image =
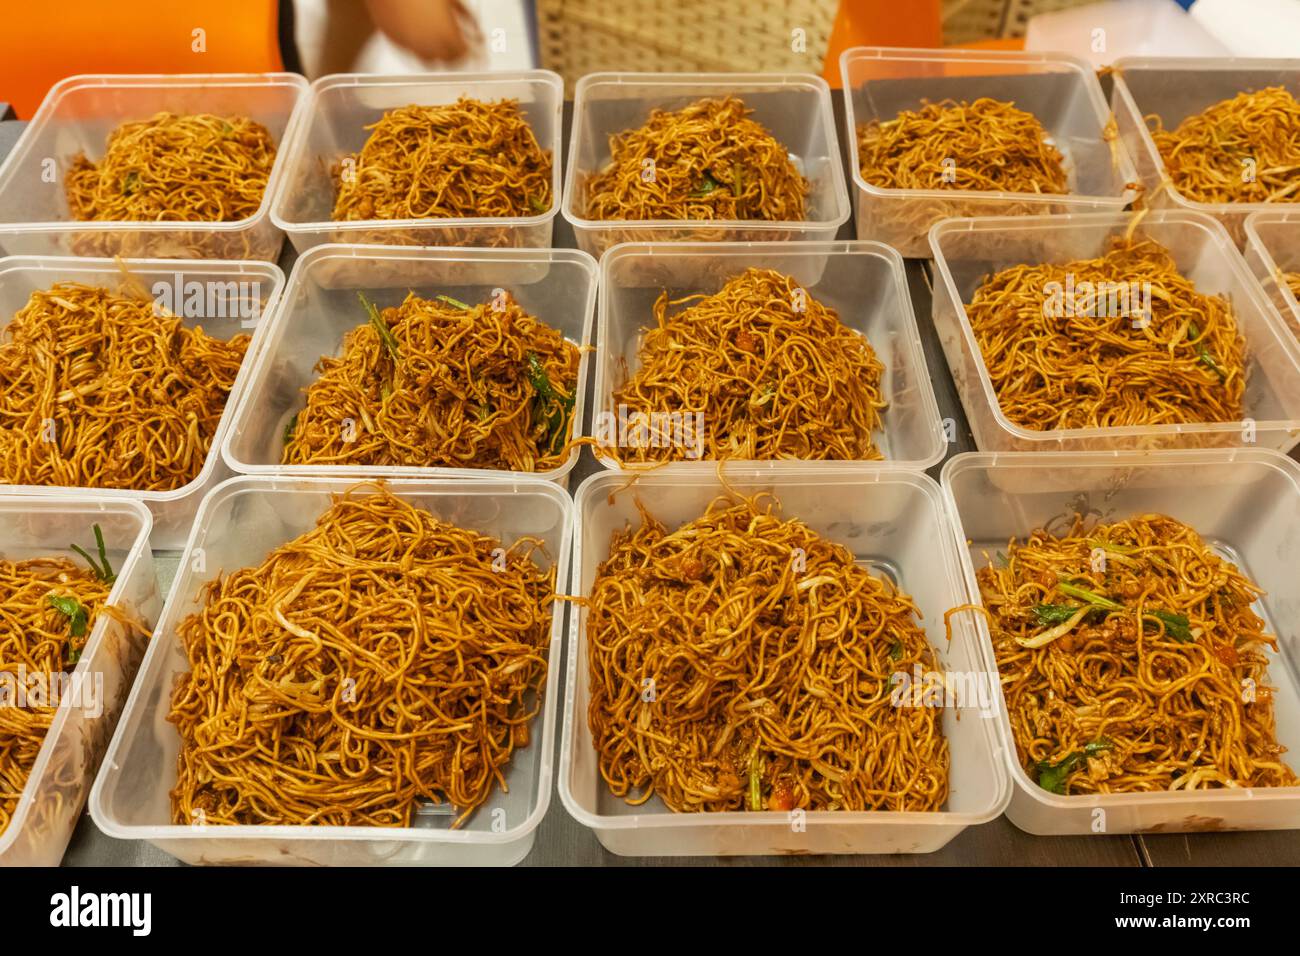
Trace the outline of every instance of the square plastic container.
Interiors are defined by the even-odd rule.
[[[1230,301],[1246,345],[1245,417],[1235,422],[1034,430],[1015,425],[1003,414],[964,306],[981,282],[992,273],[1018,264],[1059,263],[1102,255],[1109,237],[1125,233],[1133,219],[1129,213],[1057,217],[949,219],[933,227],[930,239],[936,262],[932,316],[978,448],[982,451],[1145,449],[1253,445],[1286,451],[1300,442],[1300,347],[1283,325],[1221,225],[1205,215],[1178,210],[1142,213],[1134,235],[1150,237],[1169,249],[1180,272],[1193,281],[1199,292],[1221,295]]]
[[[526,310],[579,346],[590,344],[597,284],[597,267],[593,258],[577,250],[442,249],[324,244],[297,259],[281,305],[270,319],[263,343],[222,448],[225,463],[236,472],[249,474],[334,476],[344,474],[374,478],[414,477],[475,478],[540,478],[565,483],[581,452],[573,447],[561,467],[537,473],[449,467],[280,464],[286,428],[305,403],[304,389],[318,378],[315,367],[321,356],[338,356],[345,334],[366,321],[358,292],[380,308],[398,305],[411,290],[426,297],[444,293],[470,303],[490,301],[498,289],[507,291]],[[573,420],[575,437],[581,428],[591,356],[585,349],[580,359]]]
[[[94,551],[93,525],[98,524],[103,532],[109,564],[118,575],[107,600],[144,626],[145,634],[136,634],[107,615],[99,615],[63,695],[8,827],[0,835],[0,866],[54,866],[60,863],[75,826],[161,605],[150,549],[150,514],[142,504],[87,494],[57,496],[48,494],[0,495],[0,556],[10,560],[64,556],[81,566],[84,560],[68,546],[73,542]]]
[[[653,303],[665,289],[672,298],[716,290],[749,267],[772,269],[795,278],[815,300],[835,309],[844,324],[865,336],[886,368],[881,386],[889,407],[882,413],[883,429],[872,436],[886,460],[877,464],[922,470],[941,461],[946,449],[944,432],[911,303],[901,257],[889,246],[873,242],[835,241],[829,242],[677,243],[623,244],[609,250],[602,260],[595,401],[595,414],[618,420],[612,392],[639,368],[638,351],[645,329],[654,328]],[[665,467],[716,472],[716,462],[685,460]],[[807,468],[808,462],[746,462],[754,468]],[[854,462],[817,462],[818,467],[853,466]],[[613,470],[619,464],[604,456],[598,460]]]
[[[827,83],[812,74],[710,73],[595,73],[584,76],[576,85],[562,213],[572,225],[579,248],[598,256],[614,244],[625,242],[710,241],[831,240],[850,214]],[[583,215],[587,179],[610,163],[609,136],[643,126],[653,109],[678,110],[698,99],[737,95],[753,111],[752,118],[766,127],[787,149],[794,165],[811,184],[803,220],[786,222],[753,220],[592,220]]]
[[[1285,278],[1287,273],[1300,274],[1300,206],[1292,211],[1275,210],[1252,213],[1245,221],[1246,242],[1244,255],[1250,269],[1292,333],[1300,338],[1300,300]]]
[[[504,774],[510,792],[497,789],[460,830],[448,830],[449,817],[436,817],[433,827],[173,825],[169,794],[175,783],[180,737],[166,718],[175,682],[190,666],[176,634],[179,622],[202,607],[204,585],[222,573],[260,563],[271,550],[309,530],[337,496],[359,487],[356,479],[284,478],[238,476],[219,485],[205,498],[152,641],[90,797],[90,813],[98,827],[113,838],[146,841],[190,864],[373,865],[511,865],[526,857],[550,800],[556,709],[555,679],[560,667],[563,602],[553,604],[547,679],[529,745],[516,751]],[[536,557],[557,569],[556,593],[566,593],[573,505],[562,489],[544,481],[388,481],[388,489],[445,521],[510,542],[527,535],[543,540],[545,551]]]
[[[1021,538],[1045,524],[1091,508],[1113,521],[1148,512],[1166,514],[1193,527],[1211,546],[1267,591],[1254,608],[1278,639],[1279,653],[1269,653],[1268,682],[1273,688],[1278,741],[1289,750],[1283,757],[1294,770],[1300,768],[1300,602],[1295,589],[1296,565],[1300,555],[1300,465],[1278,453],[1262,449],[1172,451],[1156,453],[960,454],[947,461],[941,479],[950,508],[956,516],[970,600],[980,603],[975,571],[1013,536]],[[999,700],[997,724],[1014,788],[1006,816],[1020,829],[1040,835],[1091,834],[1100,823],[1108,833],[1300,828],[1300,787],[1239,789],[1060,796],[1042,789],[1020,767],[1004,701]],[[981,614],[962,613],[978,627],[988,668],[997,672],[988,625]]]
[[[861,47],[846,49],[840,59],[845,106],[849,167],[854,186],[855,219],[858,238],[888,242],[906,257],[929,257],[928,229],[946,217],[1069,214],[1122,210],[1135,197],[1133,164],[1113,134],[1106,133],[1111,116],[1094,72],[1086,62],[1064,54],[974,50]],[[891,121],[902,111],[919,109],[924,101],[973,100],[983,97],[1013,102],[1016,107],[1036,115],[1063,156],[1070,193],[1059,195],[1005,191],[883,188],[867,182],[861,174],[857,127],[870,120]],[[960,167],[963,157],[954,155],[953,160]]]
[[[279,267],[263,262],[134,259],[116,260],[69,257],[24,256],[0,259],[0,330],[6,327],[34,291],[47,289],[59,282],[74,282],[118,290],[129,283],[125,271],[140,282],[146,292],[159,297],[160,304],[178,316],[187,328],[201,326],[208,335],[227,340],[244,333],[253,335],[212,440],[203,468],[191,482],[170,491],[140,491],[124,489],[81,489],[53,486],[0,484],[4,493],[40,493],[52,491],[79,491],[110,500],[141,500],[153,514],[152,546],[168,550],[183,546],[202,494],[231,473],[221,460],[220,446],[261,341],[258,330],[267,323],[267,313],[275,304],[286,281]],[[202,291],[202,305],[198,297],[190,298],[194,282]]]
[[[637,808],[612,795],[601,776],[587,718],[589,702],[585,613],[577,604],[571,618],[564,718],[558,781],[561,799],[571,815],[593,831],[605,849],[623,856],[750,855],[863,853],[923,853],[938,850],[965,828],[998,817],[1009,798],[1009,783],[994,720],[967,697],[945,711],[942,724],[951,755],[950,793],[943,811],[806,811],[802,827],[793,827],[787,814],[743,812],[672,813],[656,798]],[[797,475],[728,467],[727,482],[745,494],[770,491],[781,501],[783,516],[800,519],[818,533],[847,547],[862,565],[894,579],[916,601],[928,639],[946,673],[984,677],[985,665],[970,622],[955,617],[952,642],[944,638],[944,611],[966,600],[953,525],[936,482],[921,473],[865,468],[852,473],[813,470]],[[670,528],[699,517],[724,489],[717,476],[660,472],[636,476],[609,472],[592,475],[577,489],[574,571],[578,595],[590,595],[599,565],[608,557],[611,534],[640,524],[637,502]]]
[[[8,254],[276,260],[284,234],[269,218],[271,199],[283,174],[286,147],[307,89],[307,81],[296,73],[153,75],[85,75],[69,77],[54,85],[0,169],[0,246]],[[247,117],[267,127],[278,150],[259,210],[246,219],[229,222],[146,221],[82,222],[71,218],[65,194],[65,176],[73,158],[82,151],[95,162],[102,158],[108,135],[123,123],[148,119],[161,110],[181,114],[207,113]]]
[[[1204,213],[1221,221],[1239,247],[1245,244],[1244,219],[1253,212],[1277,210],[1292,203],[1204,203],[1185,198],[1167,178],[1167,171],[1144,117],[1158,115],[1165,129],[1173,130],[1187,117],[1240,93],[1279,84],[1300,97],[1300,59],[1122,57],[1113,64],[1112,106],[1124,144],[1135,159],[1138,175],[1146,191],[1143,200],[1154,208],[1172,207]]]
[[[368,243],[418,245],[521,247],[550,247],[554,217],[559,209],[563,91],[562,77],[545,70],[470,73],[435,73],[406,75],[340,74],[321,77],[312,83],[302,122],[287,152],[285,174],[272,201],[271,218],[286,233],[299,254],[321,243]],[[371,132],[366,127],[378,121],[386,111],[409,105],[435,106],[456,102],[462,95],[486,101],[516,98],[541,148],[550,152],[552,163],[552,202],[548,209],[536,215],[516,217],[452,217],[432,219],[333,221],[331,215],[337,193],[332,170],[343,157],[360,152]]]

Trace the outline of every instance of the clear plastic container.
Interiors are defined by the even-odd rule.
[[[336,496],[358,488],[357,479],[285,478],[238,476],[219,485],[205,498],[153,638],[90,797],[90,812],[99,829],[117,839],[143,840],[190,864],[371,865],[511,865],[526,857],[550,800],[557,695],[551,690],[560,667],[563,602],[554,603],[543,708],[534,721],[530,744],[516,751],[504,772],[508,793],[498,788],[460,830],[449,830],[449,817],[431,817],[432,825],[406,828],[321,826],[173,825],[169,794],[175,783],[180,738],[167,718],[174,681],[190,667],[176,634],[179,622],[202,607],[204,585],[223,572],[260,563],[271,550],[311,529]],[[544,481],[398,481],[387,482],[390,491],[442,519],[509,543],[524,535],[540,537],[546,550],[536,558],[557,568],[556,593],[566,594],[573,505],[561,488]]]
[[[236,472],[252,474],[389,477],[523,478],[536,477],[565,483],[581,452],[574,447],[560,467],[535,474],[478,468],[281,464],[285,430],[304,404],[304,390],[317,379],[316,364],[321,357],[339,354],[345,334],[366,321],[358,292],[381,308],[399,304],[410,291],[426,296],[445,293],[470,303],[490,301],[499,289],[507,291],[523,308],[579,346],[590,344],[597,284],[597,267],[593,258],[577,250],[442,249],[373,246],[327,245],[314,248],[296,260],[281,307],[271,316],[262,345],[222,447],[225,462]],[[585,349],[580,360],[573,417],[575,437],[583,419],[587,380],[592,357]]]
[[[927,232],[932,225],[945,217],[1069,214],[1122,210],[1135,197],[1133,163],[1115,137],[1106,138],[1110,114],[1093,70],[1080,59],[1063,54],[973,50],[860,47],[845,50],[840,59],[845,105],[849,168],[855,188],[855,219],[858,238],[889,242],[905,257],[928,258]],[[924,101],[975,100],[983,96],[1009,102],[1035,115],[1063,155],[1070,193],[1061,195],[979,190],[881,188],[866,181],[861,174],[857,127],[873,120],[888,122],[904,110],[919,110]],[[962,156],[952,157],[959,167]]]
[[[621,242],[831,240],[850,215],[828,85],[821,78],[808,74],[714,73],[595,73],[584,76],[576,85],[562,212],[572,225],[578,247],[598,257],[610,247]],[[786,222],[753,220],[592,220],[583,215],[587,179],[610,163],[609,136],[644,125],[653,109],[678,110],[701,98],[715,98],[737,95],[753,112],[751,117],[766,127],[787,149],[794,165],[811,184],[803,220]]]
[[[1134,235],[1152,238],[1170,250],[1180,272],[1192,280],[1199,291],[1228,298],[1246,345],[1245,415],[1241,421],[1095,428],[1032,430],[1013,423],[1003,414],[964,307],[982,281],[992,273],[1019,264],[1058,263],[1101,255],[1110,236],[1123,234],[1133,220],[1131,214],[1094,214],[1064,217],[949,219],[934,226],[930,235],[935,258],[933,320],[978,448],[983,451],[1143,449],[1251,445],[1288,450],[1300,441],[1300,345],[1286,330],[1221,225],[1205,215],[1177,210],[1143,213]]]
[[[127,75],[85,75],[69,77],[54,85],[0,169],[0,247],[8,254],[276,260],[283,240],[282,230],[271,221],[268,208],[285,169],[285,151],[307,90],[307,81],[296,73],[257,74]],[[267,127],[278,151],[259,210],[246,219],[228,222],[143,221],[83,222],[71,219],[65,193],[65,175],[73,158],[82,151],[95,162],[103,156],[108,135],[123,123],[148,119],[161,110],[181,114],[207,113],[247,117]]]
[[[1300,552],[1300,464],[1265,448],[1229,450],[1181,450],[1156,453],[960,454],[947,461],[941,479],[950,508],[957,517],[968,591],[973,602],[980,602],[974,570],[987,564],[985,556],[1055,519],[1062,520],[1080,510],[1100,509],[1109,521],[1149,512],[1163,513],[1194,527],[1208,543],[1266,591],[1255,608],[1278,639],[1279,653],[1269,654],[1268,681],[1273,686],[1277,739],[1289,751],[1282,758],[1300,770],[1300,600],[1295,593],[1296,562]],[[1014,789],[1006,816],[1024,831],[1044,835],[1300,828],[1300,787],[1232,789],[1062,796],[1044,790],[1020,767],[1004,702],[999,701],[997,723]],[[988,625],[980,614],[961,613],[978,627],[987,667],[996,671]]]
[[[59,706],[7,829],[0,833],[0,866],[53,866],[59,864],[79,818],[92,781],[162,604],[150,552],[150,514],[142,504],[89,494],[57,495],[48,494],[0,495],[0,556],[10,560],[64,556],[81,566],[84,560],[68,546],[74,542],[94,553],[93,525],[98,524],[103,532],[109,564],[118,575],[107,601],[141,624],[145,632],[139,635],[105,614],[97,618],[69,684],[63,685]]]
[[[202,495],[231,473],[220,457],[221,442],[249,373],[261,338],[257,333],[278,298],[286,280],[278,266],[263,262],[135,259],[115,260],[71,257],[19,256],[0,259],[0,331],[8,324],[34,291],[47,289],[59,282],[74,282],[117,290],[129,287],[128,273],[189,328],[201,326],[208,335],[227,340],[241,334],[254,334],[231,391],[201,472],[187,484],[169,491],[140,491],[121,489],[79,489],[106,499],[141,500],[153,514],[152,546],[168,550],[183,546]],[[0,491],[20,493],[50,491],[56,486],[0,485]],[[196,288],[202,291],[202,302],[190,296]]]
[[[637,808],[612,795],[600,774],[587,719],[589,702],[585,614],[577,604],[571,617],[564,720],[557,785],[565,808],[612,852],[624,856],[757,855],[856,853],[925,853],[940,849],[966,827],[986,822],[1001,814],[1009,797],[1009,783],[994,720],[968,696],[944,712],[942,725],[951,753],[950,794],[942,811],[806,812],[799,827],[786,814],[742,812],[672,813],[656,798]],[[728,466],[727,483],[746,494],[769,490],[779,498],[784,516],[799,518],[815,531],[849,548],[860,564],[893,578],[916,602],[929,641],[946,673],[983,676],[985,668],[972,623],[957,616],[951,643],[944,637],[944,611],[965,601],[963,574],[952,522],[937,484],[925,475],[899,470],[860,468],[854,473],[810,469],[794,475]],[[590,476],[577,490],[574,572],[578,595],[590,595],[599,564],[608,557],[611,533],[639,525],[638,501],[670,528],[699,517],[713,499],[725,492],[716,475],[656,472],[637,476],[608,472]]]
[[[1293,334],[1300,338],[1300,298],[1287,279],[1287,274],[1300,275],[1300,206],[1291,211],[1276,210],[1252,213],[1245,221],[1246,243],[1244,253],[1248,266]]]
[[[612,394],[639,367],[638,352],[643,330],[654,326],[653,303],[665,289],[673,297],[716,290],[749,267],[772,269],[795,278],[813,298],[836,310],[842,322],[865,336],[886,368],[881,387],[889,405],[882,415],[884,429],[873,436],[885,459],[884,464],[922,470],[941,461],[946,449],[943,427],[922,348],[901,259],[894,249],[878,243],[856,241],[747,243],[623,244],[608,251],[601,261],[601,288],[598,339],[600,344],[594,393],[595,413],[611,423],[619,421]],[[682,460],[667,467],[715,472],[716,462]],[[804,462],[748,462],[754,467],[805,468]],[[607,468],[619,467],[613,459],[601,457]],[[827,467],[853,463],[818,463]]]
[[[1193,57],[1123,57],[1115,61],[1111,102],[1122,140],[1134,158],[1139,177],[1145,189],[1143,200],[1154,208],[1172,207],[1204,213],[1221,221],[1239,247],[1245,243],[1244,220],[1252,212],[1279,209],[1278,203],[1204,203],[1185,198],[1169,180],[1166,169],[1144,117],[1157,115],[1166,129],[1173,130],[1187,117],[1238,94],[1275,85],[1283,86],[1296,96],[1300,96],[1300,59],[1209,58]]]
[[[287,150],[285,174],[272,200],[271,218],[286,233],[299,254],[321,243],[365,243],[415,245],[518,247],[544,248],[551,245],[553,221],[559,208],[563,91],[562,77],[545,70],[470,73],[449,72],[405,75],[339,74],[322,77],[312,83],[303,121]],[[367,128],[389,110],[410,105],[434,106],[453,103],[463,95],[486,101],[516,98],[541,148],[550,152],[552,160],[552,202],[548,209],[535,215],[516,217],[454,217],[431,219],[332,221],[331,216],[337,190],[333,170],[343,157],[360,152],[371,132]]]

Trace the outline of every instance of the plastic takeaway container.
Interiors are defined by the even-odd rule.
[[[285,149],[307,89],[306,79],[294,73],[258,74],[154,75],[83,75],[66,78],[53,86],[0,170],[0,245],[7,255],[25,254],[276,260],[284,234],[269,218],[271,199],[285,168]],[[94,162],[103,158],[108,135],[123,123],[146,120],[162,110],[178,114],[208,113],[249,118],[267,128],[278,151],[259,210],[244,220],[224,222],[151,221],[83,222],[71,219],[65,192],[66,174],[75,155],[83,153]]]
[[[579,248],[596,255],[620,242],[706,241],[830,240],[850,215],[828,86],[822,78],[807,74],[713,73],[595,73],[584,76],[576,85],[562,213],[572,225]],[[595,220],[584,217],[587,179],[610,164],[610,136],[642,127],[654,109],[679,110],[702,98],[720,98],[732,94],[753,111],[751,117],[766,127],[787,150],[795,166],[810,183],[803,220],[786,222],[755,220]]]
[[[597,266],[591,257],[577,250],[447,249],[338,245],[322,245],[311,250],[296,261],[282,304],[269,321],[266,336],[223,447],[225,462],[237,472],[253,474],[352,475],[371,477],[539,477],[565,483],[581,452],[573,447],[561,467],[536,473],[449,467],[280,464],[286,431],[305,403],[304,391],[318,376],[314,368],[321,357],[339,355],[345,334],[367,321],[358,293],[381,308],[398,305],[411,292],[427,297],[442,293],[472,304],[490,301],[504,290],[527,311],[578,346],[590,343],[597,283]],[[585,349],[580,360],[573,418],[573,435],[580,433],[591,356]]]
[[[941,461],[947,445],[910,300],[902,259],[893,248],[879,243],[855,241],[824,242],[678,243],[622,244],[602,257],[598,360],[595,389],[596,415],[612,426],[605,431],[618,438],[619,413],[612,394],[639,367],[638,352],[645,330],[654,327],[653,303],[666,290],[671,298],[716,291],[729,279],[751,267],[775,270],[795,278],[815,300],[835,309],[843,323],[865,336],[886,368],[881,385],[888,407],[882,414],[883,430],[872,436],[885,458],[884,464],[922,470]],[[712,472],[717,463],[685,459],[668,466]],[[804,462],[751,462],[755,467],[804,468]],[[611,457],[599,459],[609,468],[619,467]],[[818,462],[825,467],[846,463]]]
[[[231,473],[220,459],[221,441],[250,370],[261,337],[255,333],[263,326],[285,282],[280,268],[265,262],[128,259],[119,261],[89,258],[27,256],[0,259],[0,329],[7,325],[35,291],[48,289],[58,282],[73,282],[151,296],[190,328],[201,326],[208,335],[227,340],[243,333],[253,335],[199,474],[186,485],[167,491],[116,489],[82,489],[107,499],[132,499],[144,502],[153,514],[152,544],[162,550],[182,547],[203,493]],[[0,490],[10,492],[39,492],[52,490],[54,486],[0,485]]]
[[[1122,57],[1114,63],[1114,84],[1110,98],[1121,136],[1137,165],[1137,172],[1146,190],[1144,200],[1154,207],[1172,207],[1204,213],[1220,220],[1239,247],[1245,243],[1244,219],[1253,212],[1278,209],[1278,203],[1204,203],[1185,198],[1168,178],[1167,170],[1148,128],[1146,117],[1158,116],[1165,129],[1174,130],[1185,118],[1240,93],[1281,85],[1300,98],[1300,59]],[[1243,159],[1242,173],[1247,176],[1249,169]]]
[[[571,617],[564,720],[558,782],[561,799],[572,817],[591,829],[608,851],[624,856],[711,856],[857,853],[925,853],[940,849],[966,827],[989,821],[1001,813],[1009,796],[1009,783],[992,713],[987,710],[1000,696],[991,688],[975,688],[987,677],[971,623],[957,615],[951,643],[944,637],[944,612],[966,600],[953,524],[937,484],[925,475],[901,470],[873,469],[833,473],[814,468],[796,476],[728,466],[727,483],[746,495],[765,490],[778,496],[784,516],[802,520],[816,532],[847,547],[862,566],[889,577],[914,598],[929,641],[945,672],[968,689],[953,692],[957,704],[946,709],[941,725],[951,753],[950,793],[940,811],[806,811],[797,827],[787,814],[746,812],[672,813],[656,798],[637,808],[612,795],[601,776],[587,718],[589,695],[585,614],[577,605]],[[657,472],[637,476],[608,472],[592,475],[577,489],[574,571],[578,594],[590,595],[599,565],[608,557],[611,534],[639,524],[638,502],[670,529],[700,516],[724,488],[717,475]]]
[[[1252,213],[1245,222],[1246,243],[1244,254],[1252,272],[1293,334],[1300,336],[1300,271],[1300,207],[1293,211],[1264,211]]]
[[[129,689],[161,603],[150,553],[150,514],[142,504],[95,495],[0,495],[0,556],[15,561],[43,557],[63,557],[81,566],[84,560],[68,546],[75,542],[95,554],[94,524],[103,531],[108,561],[117,575],[107,601],[142,626],[139,634],[103,613],[97,617],[79,661],[67,682],[43,684],[48,701],[57,696],[58,707],[8,826],[0,834],[0,866],[54,866],[60,862],[78,820],[97,767]],[[16,688],[17,674],[7,673],[0,685],[6,706],[20,706]]]
[[[286,232],[299,254],[321,243],[378,243],[412,245],[550,247],[554,217],[559,210],[563,82],[557,74],[544,70],[473,73],[435,73],[404,75],[336,74],[314,80],[298,133],[287,150],[286,171],[272,202],[271,219]],[[435,106],[452,103],[463,97],[489,101],[516,99],[541,148],[550,153],[552,164],[552,199],[548,208],[532,215],[513,217],[452,217],[432,219],[333,221],[331,217],[337,191],[336,172],[342,159],[360,152],[371,133],[368,127],[379,120],[386,111],[410,105]]]
[[[1193,281],[1199,292],[1222,296],[1230,302],[1246,347],[1246,382],[1243,419],[1229,422],[1032,430],[1013,423],[1003,414],[965,309],[976,288],[992,273],[1018,264],[1059,263],[1102,255],[1110,237],[1124,234],[1135,218],[1128,214],[1096,214],[1062,217],[952,219],[937,224],[930,232],[936,267],[932,316],[979,451],[1078,450],[1256,445],[1287,451],[1300,440],[1300,347],[1284,327],[1221,225],[1205,215],[1177,210],[1141,213],[1135,235],[1154,239],[1170,251],[1180,272]]]
[[[845,50],[840,59],[845,101],[849,167],[854,185],[857,237],[888,242],[907,257],[928,257],[927,230],[945,217],[970,216],[1071,214],[1122,210],[1135,197],[1133,163],[1111,129],[1111,116],[1092,67],[1080,59],[1059,53],[858,47]],[[883,188],[869,183],[862,175],[857,128],[872,121],[890,122],[901,112],[948,99],[972,101],[982,97],[1007,101],[1037,117],[1064,158],[1069,192],[1061,195],[981,190]],[[950,157],[959,169],[962,155]]]
[[[288,825],[177,825],[172,822],[169,792],[174,786],[180,738],[167,718],[174,682],[190,668],[176,631],[180,621],[202,608],[204,586],[223,572],[258,564],[276,547],[310,530],[332,501],[348,491],[365,492],[355,479],[285,478],[239,476],[222,483],[205,498],[161,618],[90,797],[90,813],[99,828],[114,838],[146,841],[190,864],[373,865],[511,865],[526,857],[550,799],[556,711],[554,676],[559,673],[563,601],[554,603],[543,708],[535,718],[530,745],[517,750],[504,772],[508,793],[498,788],[458,831],[449,829],[451,817],[423,814],[422,825],[407,828]],[[510,542],[531,535],[544,542],[535,559],[557,569],[556,593],[566,593],[573,505],[562,489],[543,481],[388,481],[389,490],[448,522]]]
[[[980,599],[974,571],[1013,536],[1022,539],[1033,530],[1093,508],[1113,521],[1148,512],[1166,514],[1191,526],[1216,550],[1266,591],[1254,608],[1279,643],[1279,653],[1269,653],[1268,682],[1273,688],[1277,739],[1287,750],[1283,757],[1294,770],[1300,765],[1300,601],[1295,588],[1295,566],[1300,553],[1300,464],[1265,448],[1135,453],[960,454],[947,461],[941,478],[948,503],[957,516],[968,587],[972,602]],[[1006,816],[1027,833],[1049,835],[1095,833],[1099,822],[1107,833],[1300,828],[1300,788],[1228,788],[1194,791],[1059,795],[1041,789],[1019,765],[1005,703],[1000,701],[997,722],[1014,789]],[[962,613],[978,627],[988,667],[996,670],[989,631],[982,615]]]

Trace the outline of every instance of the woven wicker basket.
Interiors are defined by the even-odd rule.
[[[603,71],[692,72],[800,72],[821,73],[839,0],[745,0],[738,4],[707,5],[693,0],[536,0],[541,65],[562,75],[571,94],[575,82],[586,73]],[[1024,35],[1026,22],[1033,14],[1079,5],[1093,0],[943,0],[944,43],[951,44]],[[907,0],[900,0],[898,16],[906,16]]]
[[[1028,19],[1034,15],[1086,4],[1097,0],[942,0],[944,44],[961,44],[996,38],[1021,37],[1025,35]]]
[[[747,0],[740,4],[705,4],[692,0],[537,0],[539,43],[542,65],[564,76],[568,90],[585,73],[604,71],[693,72],[821,72],[838,0]]]

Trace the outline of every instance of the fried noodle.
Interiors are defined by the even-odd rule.
[[[190,668],[175,686],[168,718],[181,736],[177,783],[171,795],[174,823],[271,824],[407,827],[426,803],[454,807],[453,828],[463,825],[497,788],[507,791],[506,771],[515,751],[528,744],[546,673],[555,575],[532,560],[542,542],[524,537],[511,544],[450,524],[381,488],[377,493],[342,496],[319,517],[314,528],[273,550],[261,564],[218,577],[205,588],[202,607],[177,628]]]
[[[5,329],[0,346],[0,480],[7,484],[46,485],[162,491],[180,488],[199,476],[250,339],[243,334],[224,340],[210,336],[200,327],[190,328],[146,299],[73,283],[59,283],[47,290],[36,291]]]
[[[850,551],[819,536],[799,521],[780,518],[775,501],[762,495],[751,498],[718,498],[701,517],[670,531],[640,506],[641,525],[615,533],[585,605],[590,702],[587,716],[602,774],[612,793],[637,806],[656,796],[672,811],[788,810],[939,810],[948,796],[949,750],[942,732],[942,706],[898,706],[891,700],[893,676],[917,666],[933,673],[939,669],[911,598],[885,579],[857,565]]]
[[[374,466],[435,466],[540,471],[557,468],[564,460],[573,422],[580,349],[530,314],[505,293],[474,307],[445,295],[425,299],[411,292],[399,306],[380,310],[366,303],[371,320],[347,333],[339,358],[322,357],[316,367],[319,376],[306,390],[306,405],[290,424],[282,461],[287,464],[348,464]]]
[[[1277,738],[1266,651],[1277,644],[1251,606],[1263,592],[1235,566],[1217,555],[1193,529],[1165,515],[1148,514],[1088,527],[1080,515],[1063,535],[1043,529],[1008,544],[1005,562],[988,564],[977,573],[982,600],[990,616],[995,654],[1020,762],[1043,789],[1063,794],[1106,793],[1298,785],[1296,774],[1283,762]]]

